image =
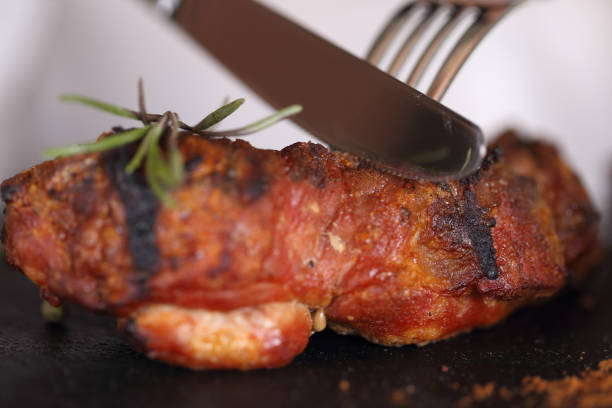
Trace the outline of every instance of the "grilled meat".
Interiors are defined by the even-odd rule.
[[[594,210],[589,198],[582,184],[576,175],[562,159],[553,145],[537,141],[531,141],[519,137],[513,132],[505,132],[494,143],[504,151],[504,161],[518,174],[535,180],[539,191],[550,206],[555,220],[556,228],[564,249],[564,257],[572,278],[576,281],[582,281],[592,265],[592,261],[596,259],[600,249],[597,240],[597,228],[599,217],[598,213]]]
[[[494,324],[525,303],[555,294],[566,282],[566,261],[574,263],[595,239],[595,214],[579,181],[551,148],[538,144],[529,145],[507,136],[501,139],[509,161],[495,159],[499,150],[493,149],[481,171],[468,179],[446,183],[409,181],[380,172],[314,143],[298,143],[279,151],[255,149],[244,141],[208,140],[185,134],[179,140],[188,173],[185,183],[172,193],[177,205],[170,208],[159,205],[140,174],[128,175],[123,169],[136,148],[132,145],[100,154],[81,155],[42,163],[3,182],[1,190],[6,206],[3,240],[8,261],[40,286],[42,297],[56,304],[67,298],[89,309],[118,316],[120,326],[150,357],[196,369],[225,368],[245,369],[282,366],[303,350],[313,329],[321,329],[326,322],[339,333],[354,333],[383,345],[424,344],[475,328]],[[534,153],[534,165],[523,166],[525,151]],[[539,151],[550,161],[542,164]]]

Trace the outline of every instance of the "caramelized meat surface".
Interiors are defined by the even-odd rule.
[[[551,208],[560,240],[564,248],[564,256],[568,267],[574,278],[580,280],[584,274],[588,271],[588,265],[582,265],[586,253],[598,249],[597,234],[598,214],[594,209],[582,184],[576,175],[561,158],[554,146],[550,144],[522,139],[512,132],[506,132],[499,137],[495,144],[504,151],[504,161],[518,174],[535,180],[539,190]]]
[[[42,296],[55,304],[67,298],[88,308],[118,316],[120,326],[150,357],[196,369],[277,367],[286,364],[305,348],[314,326],[319,330],[325,321],[337,332],[358,334],[381,345],[423,344],[500,321],[518,307],[538,298],[551,296],[566,284],[566,262],[575,262],[594,240],[596,215],[578,179],[559,158],[554,148],[535,143],[528,145],[508,135],[501,139],[507,159],[497,159],[498,149],[492,150],[482,170],[467,179],[446,183],[408,181],[382,173],[316,144],[298,143],[279,151],[257,149],[243,141],[207,140],[184,134],[180,142],[188,173],[185,183],[172,193],[177,204],[170,208],[159,205],[140,174],[129,175],[123,170],[136,146],[129,146],[104,153],[76,156],[42,163],[3,182],[1,190],[6,209],[3,239],[7,260],[40,286]]]

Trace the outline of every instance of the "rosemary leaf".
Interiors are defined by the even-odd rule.
[[[109,150],[141,139],[147,132],[151,126],[146,127],[134,129],[108,136],[94,143],[82,144],[73,144],[65,146],[49,148],[42,152],[42,157],[45,159],[54,159],[58,157],[67,156],[78,154],[99,152]]]
[[[141,165],[143,160],[149,149],[149,147],[153,142],[158,140],[161,136],[166,126],[167,119],[165,116],[161,121],[151,126],[146,135],[145,135],[136,152],[126,167],[126,173],[131,174],[138,169]]]
[[[174,188],[178,186],[182,183],[184,176],[184,163],[182,155],[178,147],[178,137],[179,133],[178,129],[179,123],[177,115],[174,113],[170,113],[170,126],[171,132],[168,141],[168,163],[171,177],[171,181],[169,187]]]
[[[165,188],[170,188],[173,184],[173,178],[168,164],[164,158],[161,148],[157,142],[152,142],[149,148],[146,159],[148,164],[149,162],[155,167],[155,174],[156,178],[161,184]]]
[[[244,102],[244,98],[240,98],[224,105],[208,115],[192,128],[195,130],[204,130],[209,128],[218,123],[224,119],[238,109]]]
[[[224,131],[201,133],[213,137],[236,136],[243,136],[260,131],[290,116],[300,113],[302,110],[302,106],[298,105],[292,105],[278,111],[271,115],[265,118],[241,128]]]
[[[170,173],[171,177],[169,185],[170,188],[174,188],[180,185],[184,178],[184,160],[179,149],[169,151],[168,156],[168,160]]]
[[[138,119],[137,115],[133,112],[127,109],[114,105],[105,102],[92,99],[85,96],[74,94],[64,94],[60,96],[60,100],[66,102],[73,102],[83,104],[103,111],[117,115],[123,117],[134,119]]]
[[[163,205],[168,207],[172,207],[175,205],[175,201],[169,196],[167,189],[163,185],[163,179],[167,177],[167,169],[166,165],[163,161],[159,147],[157,143],[151,143],[148,148],[147,159],[145,165],[145,174],[147,183],[152,192]]]

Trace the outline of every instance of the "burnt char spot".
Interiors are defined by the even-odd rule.
[[[2,200],[6,203],[10,203],[14,197],[15,194],[17,193],[18,187],[10,184],[4,184],[1,189],[0,193]]]
[[[488,170],[494,164],[498,162],[503,156],[503,149],[497,145],[490,149],[487,153],[481,164],[481,167],[473,174],[467,177],[460,180],[460,181],[463,186],[468,186],[477,183],[480,178],[482,173]]]
[[[326,185],[326,167],[325,163],[328,151],[324,146],[314,143],[296,143],[281,150],[281,154],[286,157],[291,165],[291,169],[289,175],[293,182],[298,182],[302,180],[309,179],[318,189],[324,189]]]
[[[431,218],[431,226],[432,230],[439,239],[444,242],[447,247],[457,249],[465,245],[467,239],[466,230],[462,216],[455,204],[456,203],[450,203],[443,199],[441,199],[434,202],[429,211]]]
[[[262,158],[246,155],[247,160],[250,168],[244,179],[238,184],[242,194],[248,202],[252,202],[260,198],[265,192],[267,188],[267,184],[265,179],[266,175],[265,169],[261,159]]]
[[[252,202],[259,198],[265,193],[266,189],[266,182],[261,178],[257,178],[259,179],[254,179],[247,183],[245,187],[244,193],[247,201]]]
[[[499,273],[496,267],[496,251],[493,244],[493,240],[489,225],[491,225],[490,221],[484,217],[484,212],[479,206],[475,195],[471,190],[466,189],[464,194],[465,200],[465,207],[463,216],[463,220],[469,236],[477,255],[481,270],[485,277],[491,280],[497,279]]]
[[[601,218],[601,215],[594,209],[590,206],[589,206],[584,205],[579,211],[581,211],[584,215],[584,228],[588,228],[593,226],[599,222]]]
[[[247,149],[242,149],[236,144],[232,144],[230,153],[228,154],[225,169],[213,172],[212,176],[215,185],[221,188],[226,192],[230,194],[235,194],[247,204],[253,203],[264,195],[268,188],[270,175],[266,170],[265,158],[257,152]]]
[[[5,245],[7,238],[7,232],[4,223],[2,219],[0,230],[0,243],[3,245]],[[0,259],[3,258],[4,253],[3,248],[0,248]]]
[[[326,183],[325,176],[325,167],[322,158],[328,152],[323,146],[319,144],[309,143],[308,145],[310,153],[312,154],[316,164],[314,167],[314,179],[318,180],[317,186],[319,189],[323,189]]]
[[[489,151],[485,157],[483,161],[482,166],[483,170],[487,170],[491,167],[490,166],[498,162],[503,156],[503,150],[498,144],[491,149]]]
[[[449,184],[444,182],[441,182],[438,184],[441,190],[445,192],[451,192],[451,188]]]
[[[203,162],[203,157],[198,155],[199,156],[193,156],[186,160],[184,168],[187,173],[194,171],[199,164]]]
[[[125,167],[135,151],[136,143],[106,152],[102,157],[107,175],[115,188],[124,206],[129,248],[132,259],[132,264],[135,271],[134,276],[138,284],[143,284],[150,275],[156,272],[160,259],[160,255],[157,246],[155,228],[156,218],[159,207],[159,203],[147,185],[144,176],[139,172],[129,174],[125,171]]]
[[[326,154],[328,151],[323,145],[316,143],[308,143],[307,145],[311,154],[316,157],[320,157]]]

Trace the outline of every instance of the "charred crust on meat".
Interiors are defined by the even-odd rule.
[[[239,187],[243,196],[247,202],[253,202],[263,196],[267,189],[267,184],[264,178],[264,174],[260,160],[248,160],[251,162],[253,171],[250,171],[244,181]]]
[[[129,174],[124,170],[132,155],[137,145],[131,144],[105,153],[101,156],[107,176],[114,187],[124,207],[129,250],[131,255],[133,268],[136,272],[134,276],[137,285],[146,285],[147,278],[156,272],[160,261],[160,254],[158,249],[155,229],[157,214],[159,210],[159,203],[147,184],[143,174],[139,172]]]
[[[466,187],[472,184],[476,184],[479,180],[483,172],[485,172],[489,170],[493,164],[498,163],[503,156],[503,150],[498,144],[488,151],[481,164],[481,167],[473,174],[467,177],[460,180],[461,184]]]
[[[449,184],[444,182],[441,182],[438,184],[441,190],[445,192],[451,192],[451,188]]]
[[[0,194],[3,201],[8,204],[9,203],[13,200],[15,195],[18,191],[19,187],[11,184],[6,183],[4,184],[3,184],[0,190]]]
[[[185,161],[184,170],[188,173],[192,172],[196,169],[199,164],[203,162],[203,157],[199,155],[197,155],[191,157]]]
[[[487,154],[483,160],[482,166],[483,170],[488,170],[491,166],[492,165],[500,161],[500,160],[503,156],[503,150],[500,145],[495,145],[493,148],[489,149],[488,153]]]
[[[227,156],[227,162],[224,168],[212,173],[213,184],[218,186],[224,191],[229,194],[235,194],[247,204],[255,202],[265,194],[268,188],[269,180],[269,175],[266,169],[266,165],[260,154],[252,149],[245,149],[243,144],[236,142],[229,145],[231,150]]]
[[[7,233],[3,218],[0,221],[1,226],[0,227],[0,243],[3,245],[5,245],[7,238]],[[0,256],[0,260],[2,258],[4,258],[4,256]],[[4,251],[0,251],[1,254]],[[3,212],[5,210],[4,208]]]
[[[492,228],[496,226],[496,219],[493,217],[487,219],[487,226],[490,228]]]
[[[324,146],[314,143],[296,143],[285,148],[281,151],[281,155],[287,159],[290,166],[289,177],[294,182],[298,182],[304,180],[310,180],[318,189],[324,189],[327,181],[326,166],[325,162],[330,152]]]
[[[311,154],[315,157],[320,157],[326,154],[328,151],[323,145],[316,143],[308,143],[307,145]]]
[[[315,264],[314,260],[310,259],[308,262],[308,267],[311,269],[313,269],[315,265]]]
[[[325,164],[324,166],[322,155],[327,151],[321,152],[321,149],[325,150],[323,146],[312,144],[308,144],[311,152],[315,158],[315,165],[314,170],[313,177],[316,181],[316,184],[319,189],[324,189],[326,185]],[[314,145],[318,148],[313,148]]]
[[[467,241],[465,222],[458,207],[457,203],[449,201],[445,199],[437,199],[432,203],[431,207],[428,211],[428,214],[431,218],[431,228],[437,237],[442,240],[448,245],[453,248],[458,248],[463,246]]]
[[[595,225],[601,218],[601,216],[595,209],[588,205],[576,205],[571,209],[577,214],[581,214],[580,219],[579,225],[573,229],[576,231],[580,230],[584,228],[589,228]]]
[[[491,231],[491,223],[490,218],[486,218],[485,211],[479,206],[476,196],[469,188],[464,191],[465,205],[463,216],[463,221],[477,256],[482,273],[487,279],[492,280],[497,279],[499,272],[496,266],[496,252]]]

